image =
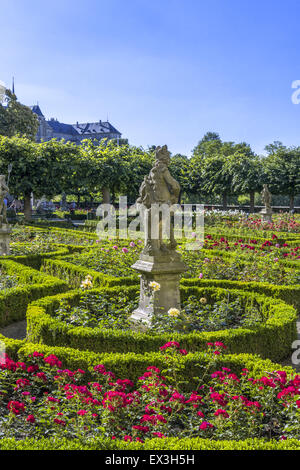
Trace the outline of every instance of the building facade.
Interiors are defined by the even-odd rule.
[[[39,120],[39,126],[36,138],[36,142],[48,141],[54,138],[59,140],[63,139],[80,144],[81,141],[85,139],[94,139],[101,140],[105,138],[108,139],[116,139],[118,143],[121,138],[122,134],[107,121],[100,121],[92,123],[86,123],[66,124],[62,123],[55,119],[46,120],[38,104],[30,107],[32,111],[36,114]]]

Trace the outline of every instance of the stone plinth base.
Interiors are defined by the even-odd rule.
[[[0,255],[8,255],[10,252],[10,242],[11,232],[12,230],[9,224],[2,224],[0,227]]]
[[[158,313],[167,312],[171,308],[176,308],[180,310],[180,287],[179,285],[181,274],[187,270],[186,265],[182,262],[178,253],[174,257],[166,256],[157,257],[144,255],[142,254],[140,258],[132,267],[140,273],[140,296],[139,305],[130,318],[136,328],[144,331],[151,322],[153,314]],[[155,285],[151,285],[152,282],[157,283],[159,287]]]
[[[272,211],[268,211],[263,209],[260,213],[261,217],[264,222],[272,222],[272,216],[273,212]]]

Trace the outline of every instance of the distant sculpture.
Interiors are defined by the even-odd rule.
[[[174,213],[170,211],[169,234],[170,243],[167,246],[163,241],[163,227],[162,214],[157,213],[164,204],[170,207],[178,203],[180,191],[180,186],[176,180],[172,177],[169,171],[168,166],[170,162],[170,153],[166,146],[156,148],[156,161],[148,176],[145,176],[142,184],[140,188],[140,195],[137,200],[137,204],[142,206],[142,211],[145,224],[146,235],[145,240],[145,245],[143,253],[152,255],[157,254],[162,251],[166,253],[170,250],[174,250],[177,244],[174,237],[174,228],[171,219]],[[153,240],[153,224],[158,224],[158,238]]]
[[[171,220],[178,202],[180,191],[180,186],[167,169],[170,162],[170,153],[166,146],[156,148],[156,158],[155,163],[148,176],[145,177],[140,189],[140,194],[137,200],[137,205],[144,220],[145,234],[144,248],[138,260],[132,267],[140,273],[140,298],[138,308],[130,315],[135,329],[146,329],[151,322],[152,316],[159,312],[167,312],[172,308],[181,309],[179,284],[181,274],[187,269],[176,249],[177,244],[174,235],[174,228]],[[169,239],[169,243],[164,243],[163,235]]]
[[[7,220],[7,210],[5,200],[6,195],[10,191],[5,181],[5,176],[0,174],[0,255],[5,255],[9,254],[10,250],[9,245],[10,242],[11,228]]]
[[[5,175],[0,175],[0,224],[7,224],[7,214],[6,205],[4,200],[6,195],[9,191],[9,189],[5,181]]]
[[[262,194],[261,192],[262,200],[265,205],[266,210],[271,210],[271,193],[269,192],[267,184],[264,184],[263,187]]]
[[[63,192],[61,197],[60,210],[64,211],[68,210],[68,208],[66,194],[67,193]]]
[[[166,145],[162,147],[157,147],[156,152],[156,161],[148,176],[145,177],[140,189],[140,196],[137,201],[139,203],[143,203],[148,208],[150,208],[152,203],[165,203],[170,205],[178,203],[178,201],[180,190],[180,185],[171,175],[168,169],[168,166],[170,162],[170,154]]]
[[[272,196],[268,188],[267,184],[263,184],[263,189],[261,193],[262,202],[263,202],[265,206],[263,210],[261,211],[262,217],[264,221],[271,222],[272,220],[272,213],[271,202]]]

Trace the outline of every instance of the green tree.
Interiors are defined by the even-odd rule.
[[[291,147],[287,148],[280,143],[273,143],[275,144],[265,147],[268,153],[267,157],[263,159],[263,166],[266,177],[266,182],[268,183],[270,191],[275,194],[285,195],[289,197],[290,205],[290,210],[294,209],[295,196],[300,194],[300,147]]]
[[[181,189],[180,198],[181,201],[182,194],[185,193],[189,197],[192,193],[191,188],[192,190],[191,183],[191,174],[190,176],[191,171],[190,160],[187,156],[181,154],[177,154],[173,156],[172,155],[169,167],[170,172],[173,177],[177,180],[180,185]]]
[[[255,192],[262,190],[262,172],[263,172],[261,159],[253,153],[249,145],[245,144],[239,144],[235,146],[237,150],[226,159],[224,171],[225,170],[231,175],[232,192],[239,195],[249,193],[250,199],[250,213],[254,213],[254,208]]]
[[[27,221],[31,219],[31,193],[33,193],[38,197],[45,196],[50,197],[61,193],[65,186],[77,153],[77,148],[75,144],[69,143],[59,142],[55,140],[38,144],[25,137],[10,137],[0,136],[0,170],[4,175],[7,170],[8,164],[12,164],[12,170],[9,185],[11,193],[18,197],[23,197],[24,201],[24,214]]]
[[[120,188],[122,183],[126,177],[125,164],[121,157],[121,152],[123,152],[123,146],[117,146],[112,142],[104,140],[100,141],[93,141],[86,139],[81,143],[80,165],[78,175],[78,187],[91,194],[101,191],[104,203],[109,203],[111,198],[111,193],[115,194],[116,191]],[[84,168],[84,175],[81,169]]]
[[[221,139],[218,133],[214,132],[207,132],[197,145],[193,150],[193,157],[203,157],[201,158],[213,156],[219,153],[221,150],[223,144]]]
[[[226,159],[237,150],[233,142],[223,142],[218,134],[214,132],[207,132],[193,151],[193,155],[190,163],[191,169],[191,188],[194,194],[200,191],[205,197],[217,196],[221,196],[223,203],[223,208],[227,210],[228,196],[233,193],[232,180],[232,176],[226,165]],[[241,146],[245,144],[236,144]]]
[[[5,94],[6,100],[6,106],[0,103],[0,135],[11,137],[17,135],[25,136],[29,139],[34,140],[38,129],[39,123],[37,116],[33,113],[29,107],[23,105],[17,101],[17,96],[7,89]]]

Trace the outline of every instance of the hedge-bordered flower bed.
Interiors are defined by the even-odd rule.
[[[53,355],[57,356],[63,363],[63,367],[72,370],[82,369],[86,372],[84,380],[89,381],[91,378],[88,371],[92,371],[97,364],[103,364],[107,370],[111,370],[119,377],[129,376],[134,382],[143,374],[145,369],[150,363],[155,366],[161,368],[165,368],[165,361],[162,355],[158,351],[160,346],[154,351],[145,352],[141,354],[133,352],[121,353],[98,353],[91,351],[74,349],[69,347],[53,346],[42,344],[37,344],[23,340],[14,340],[0,335],[0,340],[5,344],[6,350],[6,354],[16,361],[24,361],[28,356],[36,351],[46,356]],[[215,361],[215,367],[228,367],[235,373],[239,372],[244,368],[248,369],[254,378],[264,375],[268,371],[279,370],[284,370],[290,373],[294,372],[291,367],[285,367],[268,359],[262,359],[259,355],[243,353],[239,354],[230,354],[227,347],[226,353],[221,356],[216,356]],[[205,344],[202,351],[190,352],[182,357],[183,367],[180,375],[182,379],[187,380],[189,390],[193,389],[199,369],[201,363],[206,361],[204,352],[207,348],[207,344]]]
[[[247,282],[226,280],[212,279],[184,278],[180,281],[182,286],[215,287],[226,289],[239,289],[251,292],[257,292],[258,294],[282,300],[287,303],[294,306],[300,314],[300,285],[288,286],[277,285],[259,282]]]
[[[114,277],[110,275],[99,272],[83,266],[73,264],[68,255],[66,262],[65,257],[54,257],[43,258],[41,269],[48,274],[67,280],[71,288],[76,288],[80,286],[83,279],[88,275],[92,275],[93,279],[93,286],[100,286],[135,285],[138,281],[138,275],[134,273],[132,276],[120,277]],[[267,283],[253,282],[246,283],[256,292],[263,292],[265,290],[272,293],[277,292],[279,298],[281,298],[290,303],[287,299],[290,298],[291,289],[293,289],[293,295],[296,295],[291,303],[299,308],[300,302],[300,294],[299,296],[300,285],[286,286]],[[279,262],[288,268],[300,269],[300,263],[295,261],[278,260]],[[234,282],[237,288],[246,284],[240,281],[217,280],[209,279],[204,282],[217,282],[224,283],[225,287],[229,283]],[[194,278],[182,278],[181,283],[187,285],[195,283],[198,280]],[[232,259],[234,255],[227,253],[218,252],[218,256],[226,258]],[[211,255],[215,253],[211,250],[209,254]],[[288,292],[283,292],[286,287]]]
[[[229,295],[233,299],[238,297],[245,300],[253,299],[269,311],[269,317],[266,322],[250,329],[241,328],[211,332],[205,332],[184,334],[174,333],[173,339],[182,343],[183,347],[192,351],[204,349],[207,342],[216,341],[221,341],[225,343],[231,353],[256,353],[274,360],[284,359],[290,352],[292,343],[296,338],[296,325],[297,313],[295,309],[281,300],[237,289],[223,289],[215,287],[186,287],[181,288],[183,301],[191,295],[207,298],[208,302],[221,299]],[[54,311],[60,306],[60,302],[64,300],[72,306],[77,304],[82,294],[81,290],[75,290],[62,295],[44,298],[31,304],[28,308],[27,313],[28,334],[30,341],[52,345],[65,346],[77,349],[99,352],[125,352],[129,351],[140,352],[152,351],[157,349],[162,341],[167,341],[171,338],[169,334],[150,335],[132,331],[104,330],[81,327],[72,327],[52,317]],[[107,293],[113,297],[120,292],[121,286],[108,288],[92,289],[89,293]],[[134,298],[138,291],[138,286],[122,287],[122,292],[130,298]]]
[[[108,355],[94,356],[93,360],[101,358],[101,362],[91,364],[89,368],[66,368],[67,364],[64,358],[39,348],[29,352],[23,347],[16,362],[7,355],[0,365],[0,373],[5,385],[0,387],[2,397],[0,409],[0,431],[6,430],[8,436],[23,438],[27,436],[37,436],[46,431],[49,436],[92,439],[96,434],[126,441],[138,441],[144,443],[146,438],[189,437],[208,437],[214,440],[261,438],[278,440],[300,438],[300,429],[297,425],[300,411],[300,377],[289,368],[281,368],[269,361],[263,361],[258,357],[247,355],[222,355],[226,347],[222,342],[208,343],[205,353],[189,354],[178,342],[170,341],[159,348],[161,353],[144,354],[143,370],[137,367],[132,371],[122,368],[122,376],[119,371],[122,360],[125,366],[124,355],[117,365],[118,371],[107,367]],[[129,364],[135,363],[136,358],[132,356]],[[64,349],[56,348],[62,355]],[[277,418],[277,426],[272,425]]]
[[[67,284],[63,281],[57,278],[50,276],[18,263],[9,259],[0,259],[0,267],[8,274],[11,274],[17,276],[20,282],[27,285],[17,287],[10,289],[6,292],[0,293],[0,326],[2,327],[16,321],[25,319],[27,306],[31,302],[42,297],[65,292],[68,288]]]

